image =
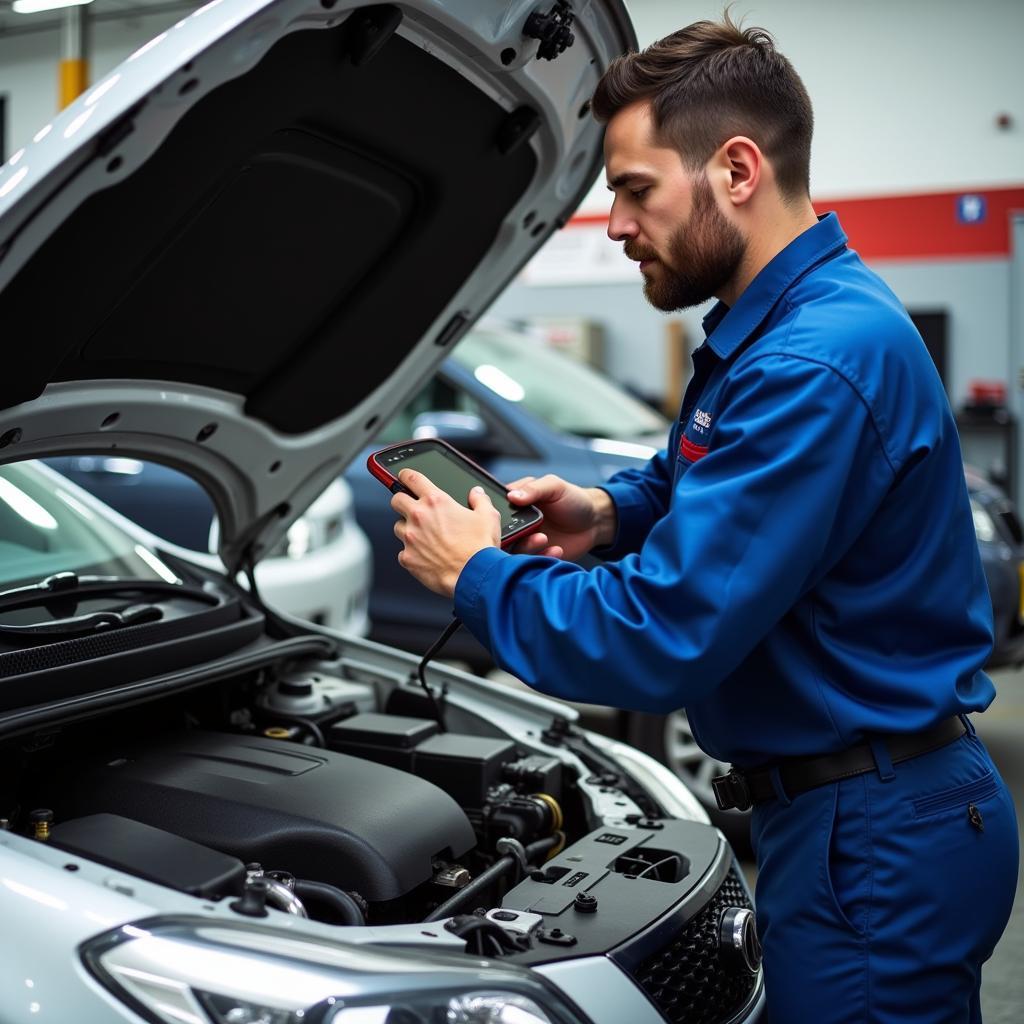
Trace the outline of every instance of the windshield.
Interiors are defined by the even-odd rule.
[[[60,476],[34,462],[0,466],[0,590],[30,584],[55,573],[69,571],[76,573],[128,577],[144,580],[176,580],[175,574],[154,555],[79,499]]]
[[[541,340],[526,334],[489,329],[470,332],[453,350],[452,359],[475,375],[477,380],[505,399],[518,403],[557,430],[585,437],[627,439],[654,434],[665,435],[669,425],[662,416],[625,392],[617,385],[590,367],[545,345]]]

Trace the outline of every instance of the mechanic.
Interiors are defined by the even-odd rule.
[[[1013,801],[967,716],[989,707],[995,687],[982,670],[992,644],[991,610],[972,521],[956,429],[940,379],[901,304],[850,248],[834,214],[817,218],[808,197],[812,109],[801,79],[762,29],[740,29],[727,15],[721,23],[699,22],[611,65],[592,99],[595,116],[606,125],[605,170],[614,197],[608,232],[640,266],[648,301],[667,312],[715,299],[670,444],[642,469],[622,471],[601,489],[582,489],[552,476],[510,484],[512,501],[541,506],[546,526],[512,554],[499,550],[498,514],[481,491],[465,509],[412,470],[400,476],[413,495],[394,496],[401,564],[433,591],[453,597],[456,613],[504,669],[551,696],[660,714],[684,707],[701,748],[736,767],[716,785],[723,806],[753,806],[752,835],[758,864],[757,903],[769,1014],[774,1023],[979,1021],[981,971],[1008,919],[1019,865]],[[571,561],[592,549],[604,562],[588,571]]]

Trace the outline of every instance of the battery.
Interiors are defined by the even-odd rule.
[[[502,767],[518,758],[515,745],[511,740],[446,733],[432,736],[419,744],[414,750],[413,769],[415,774],[443,789],[464,807],[475,808],[483,807],[488,789],[502,781]]]
[[[327,732],[327,743],[330,749],[353,756],[361,757],[407,771],[413,771],[413,751],[418,744],[436,735],[439,730],[438,723],[424,719],[368,712],[355,715],[333,724]]]

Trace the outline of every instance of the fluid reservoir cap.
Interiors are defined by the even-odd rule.
[[[234,901],[229,905],[232,910],[244,916],[257,917],[267,917],[266,903],[269,887],[268,879],[257,877],[249,880],[241,898]]]
[[[583,913],[596,913],[598,906],[598,900],[596,896],[586,892],[581,892],[576,895],[573,905],[576,911]]]
[[[288,680],[281,680],[278,684],[277,690],[281,695],[295,697],[310,697],[313,693],[313,684],[309,679],[296,681]]]
[[[760,967],[762,956],[761,946],[756,933],[756,925],[754,913],[746,908],[730,907],[723,912],[720,927],[720,950],[723,960],[730,965],[754,975]]]

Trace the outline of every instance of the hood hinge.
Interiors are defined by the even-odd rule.
[[[554,60],[574,43],[575,37],[571,30],[574,17],[567,0],[556,0],[555,6],[546,14],[536,11],[529,16],[523,30],[524,36],[540,40],[540,44],[537,54],[538,59]]]

